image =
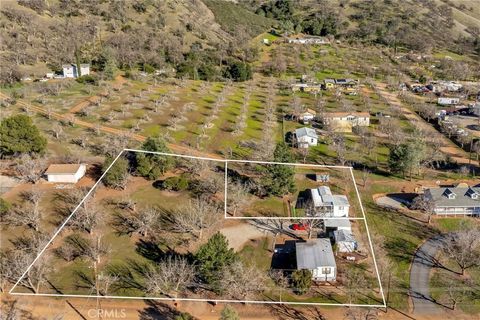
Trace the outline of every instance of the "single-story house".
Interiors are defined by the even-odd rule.
[[[353,87],[357,86],[358,82],[356,80],[349,78],[345,78],[347,79],[336,79],[335,82],[336,85],[346,87]]]
[[[305,127],[301,127],[303,128],[296,129],[295,132],[295,138],[297,145],[298,148],[307,148],[311,146],[316,146],[318,142],[318,136],[315,130],[311,128]]]
[[[306,108],[308,109],[304,112],[300,114],[299,119],[303,124],[307,124],[314,119],[316,115],[316,111],[309,108]]]
[[[86,171],[86,164],[52,164],[46,169],[45,174],[49,182],[62,183],[76,183],[85,175]]]
[[[439,97],[437,101],[437,104],[440,105],[455,105],[459,104],[460,100],[459,98],[453,98],[443,97]]]
[[[66,78],[76,78],[80,76],[90,75],[90,65],[88,64],[80,64],[80,69],[77,68],[79,67],[75,64],[67,64],[62,66],[63,70],[63,77]]]
[[[308,84],[306,83],[295,83],[291,85],[291,88],[293,92],[303,91],[306,86],[307,88]]]
[[[334,131],[343,132],[351,132],[353,127],[358,126],[370,126],[370,114],[367,112],[333,112],[331,113],[324,113],[322,120],[323,124],[328,125],[332,127]]]
[[[296,253],[297,269],[300,270],[306,269],[312,271],[312,279],[316,281],[336,281],[336,264],[331,244],[329,238],[318,238],[304,242],[296,242]]]
[[[432,188],[425,190],[424,196],[429,200],[433,202],[434,213],[438,215],[461,215],[480,216],[480,187],[468,187],[459,186],[455,187]]]
[[[337,247],[338,252],[347,253],[354,252],[357,248],[357,242],[354,237],[351,231],[345,230],[337,230],[333,232],[334,240]]]
[[[321,186],[314,189],[310,189],[313,205],[317,215],[328,217],[348,217],[349,213],[349,207],[350,207],[348,199],[345,195],[333,195],[329,187],[327,186]]]
[[[349,219],[341,218],[337,219],[325,219],[324,221],[324,225],[327,233],[332,232],[339,230],[351,231],[352,230],[351,225],[351,223]]]
[[[323,84],[325,90],[326,88],[326,90],[335,88],[335,81],[334,79],[326,78],[328,79],[324,79],[324,83]]]

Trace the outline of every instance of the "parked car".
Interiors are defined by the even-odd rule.
[[[297,224],[293,224],[290,226],[290,230],[291,229],[295,231],[304,231],[308,230],[308,226],[304,224],[296,223]]]

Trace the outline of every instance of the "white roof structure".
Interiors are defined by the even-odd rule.
[[[311,138],[318,139],[318,136],[315,130],[311,128],[305,127],[303,127],[295,130],[295,134],[297,138],[298,139],[305,136]]]
[[[312,199],[315,207],[322,207],[327,206],[331,207],[336,206],[349,206],[348,198],[344,195],[333,195],[329,187],[327,186],[322,186],[311,190]]]
[[[347,219],[325,219],[324,222],[325,227],[328,228],[341,228],[345,229],[346,228],[351,229],[351,224],[349,220]]]
[[[338,230],[334,231],[334,237],[336,242],[355,242],[355,239],[353,235],[350,231],[345,230],[341,229],[343,230]]]
[[[329,238],[318,238],[304,242],[296,242],[296,250],[297,270],[306,269],[310,270],[325,266],[336,266],[335,260],[331,244]]]

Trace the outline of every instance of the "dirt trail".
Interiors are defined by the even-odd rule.
[[[111,134],[120,135],[124,135],[134,140],[142,142],[146,140],[145,136],[133,133],[128,131],[86,122],[77,118],[72,114],[68,114],[66,115],[51,111],[49,111],[44,108],[27,103],[24,101],[19,99],[16,103],[17,105],[22,106],[29,110],[45,115],[50,118],[61,121],[74,123],[73,124]],[[217,154],[205,152],[176,144],[169,143],[167,145],[171,151],[175,153],[219,159],[224,159]],[[10,97],[4,93],[0,93],[0,98],[9,99]]]
[[[106,96],[108,91],[104,91],[98,95],[90,97],[77,104],[68,111],[70,113],[76,113],[89,106],[90,105],[99,101],[101,101],[102,97]],[[124,77],[120,75],[118,75],[115,79],[114,83],[113,84],[113,89],[121,89],[122,86],[126,81]]]
[[[469,154],[457,146],[449,139],[438,131],[414,112],[412,111],[401,102],[395,93],[388,91],[386,83],[376,82],[376,87],[380,95],[386,99],[392,105],[401,108],[404,116],[411,122],[414,127],[420,128],[431,135],[431,137],[435,137],[442,143],[441,152],[451,157],[452,160],[462,164],[468,164],[479,165],[478,161],[473,160],[469,160]],[[364,90],[368,90],[366,87]]]

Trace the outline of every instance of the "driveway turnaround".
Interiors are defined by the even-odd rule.
[[[436,258],[442,245],[445,236],[439,235],[429,239],[422,245],[419,248],[415,254],[410,273],[410,295],[412,299],[415,314],[421,314],[425,315],[430,314],[437,314],[442,312],[442,308],[431,298],[429,291],[429,282],[431,269],[438,266]]]

